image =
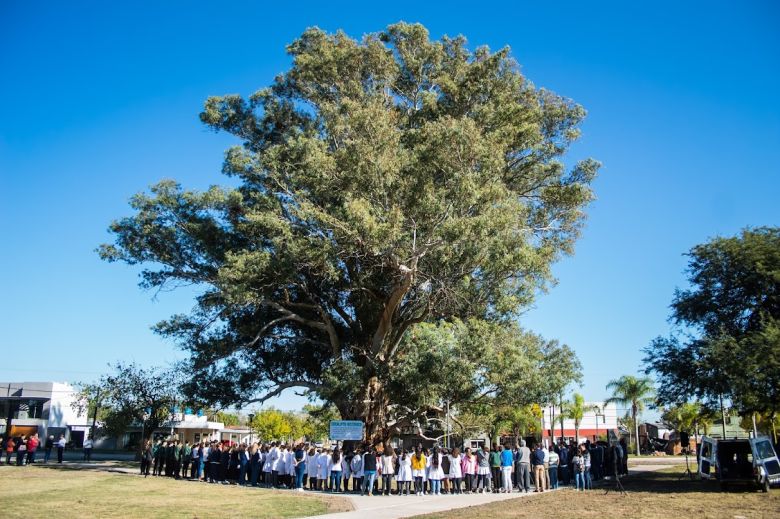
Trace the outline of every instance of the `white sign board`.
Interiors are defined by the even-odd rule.
[[[363,421],[351,420],[330,421],[330,432],[329,436],[331,440],[354,440],[363,441],[364,425]]]

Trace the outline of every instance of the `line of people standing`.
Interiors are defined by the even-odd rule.
[[[429,495],[498,492],[540,492],[571,484],[582,490],[591,488],[593,480],[602,478],[605,458],[603,445],[560,443],[547,449],[538,444],[531,450],[524,442],[513,448],[508,445],[481,446],[476,449],[424,449],[420,444],[411,450],[366,445],[347,449],[319,447],[309,444],[286,445],[280,442],[265,444],[228,444],[213,442],[192,444],[178,441],[146,442],[141,463],[141,474],[198,480],[211,483],[232,484],[248,486],[334,492],[351,492],[366,495]]]

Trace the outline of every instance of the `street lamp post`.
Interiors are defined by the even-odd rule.
[[[249,421],[249,440],[250,446],[253,442],[253,434],[252,423],[255,416],[255,414],[251,413],[248,415]]]
[[[594,412],[596,420],[596,436],[595,440],[598,441],[599,433],[599,416],[603,419],[605,424],[605,415],[602,411],[600,407],[598,405],[594,406]]]

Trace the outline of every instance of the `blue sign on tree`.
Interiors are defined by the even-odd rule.
[[[357,420],[336,420],[330,422],[330,432],[329,436],[331,440],[349,440],[362,441],[364,434],[364,422]]]

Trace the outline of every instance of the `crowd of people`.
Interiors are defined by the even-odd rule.
[[[583,491],[592,488],[593,482],[607,476],[617,476],[627,473],[626,443],[610,446],[603,442],[577,444],[560,442],[547,448],[539,444],[529,448],[524,440],[518,445],[487,445],[472,449],[446,449],[435,446],[428,449],[418,445],[412,449],[394,449],[390,447],[366,445],[342,449],[338,446],[331,448],[305,444],[287,445],[281,442],[242,444],[225,444],[220,442],[196,443],[160,440],[144,446],[141,464],[141,475],[163,476],[221,484],[341,493],[350,492],[365,495],[429,495],[498,492],[541,492],[569,485]]]
[[[15,466],[25,466],[35,464],[39,449],[43,449],[43,463],[47,464],[51,458],[52,452],[56,449],[58,463],[62,463],[67,442],[64,435],[60,435],[55,441],[55,435],[49,435],[42,445],[38,433],[23,435],[17,437],[9,436],[5,438],[0,435],[0,453],[5,454],[5,465],[11,465],[13,457]],[[83,461],[91,461],[93,441],[90,437],[84,441],[83,448],[84,455]],[[4,457],[0,455],[0,465]]]

